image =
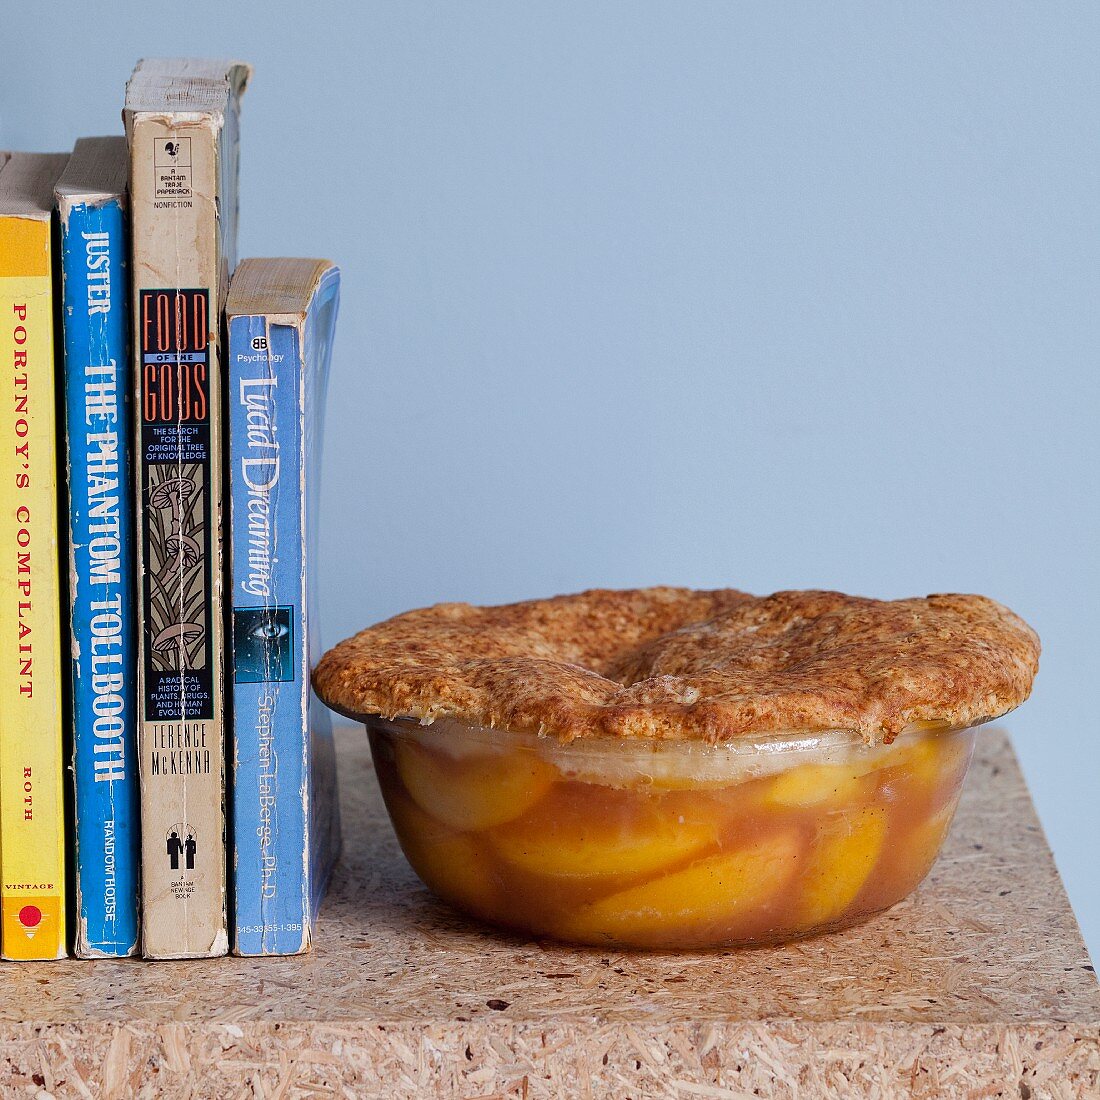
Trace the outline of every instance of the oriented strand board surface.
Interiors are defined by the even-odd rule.
[[[283,960],[216,960],[181,963],[79,962],[4,965],[0,974],[0,1096],[207,1096],[564,1097],[927,1096],[1075,1097],[1100,1095],[1100,991],[1007,739],[998,731],[985,731],[945,853],[917,895],[860,928],[787,947],[707,955],[630,955],[580,951],[483,932],[433,901],[402,860],[381,807],[361,730],[341,734],[346,851],[312,956]]]

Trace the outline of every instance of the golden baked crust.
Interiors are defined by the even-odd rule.
[[[982,596],[948,594],[886,602],[825,591],[790,591],[759,598],[734,590],[698,591],[661,587],[635,590],[600,590],[494,607],[447,603],[402,614],[363,631],[325,654],[312,679],[322,701],[348,717],[405,716],[427,721],[448,716],[473,724],[553,735],[565,740],[593,736],[714,741],[762,733],[839,730],[858,732],[869,743],[888,742],[913,722],[941,722],[962,726],[1000,716],[1027,699],[1038,665],[1039,641],[1034,631],[1007,608]]]

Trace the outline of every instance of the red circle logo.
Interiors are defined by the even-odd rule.
[[[19,921],[25,928],[34,928],[38,926],[42,918],[42,912],[37,906],[31,905],[27,905],[20,909],[18,916]]]

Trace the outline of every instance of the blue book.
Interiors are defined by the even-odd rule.
[[[334,749],[329,714],[312,693],[309,673],[321,654],[316,612],[319,464],[324,398],[339,295],[339,270],[325,260],[255,259],[242,262],[233,276],[226,308],[229,348],[228,445],[230,515],[232,738],[231,780],[233,908],[233,951],[239,955],[289,955],[309,950],[316,918],[340,844]]]
[[[124,136],[81,139],[55,189],[60,217],[63,300],[65,438],[68,497],[69,588],[72,685],[73,773],[75,785],[75,954],[82,959],[134,955],[138,944],[139,830],[135,716],[134,579],[130,466],[130,403],[127,181],[130,160]]]

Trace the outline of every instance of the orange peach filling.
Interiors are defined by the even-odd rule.
[[[904,898],[928,872],[946,835],[973,747],[973,730],[909,732],[890,747],[785,752],[763,762],[744,759],[718,768],[712,759],[691,759],[686,767],[657,753],[643,759],[633,777],[615,756],[580,759],[554,743],[503,735],[499,744],[463,740],[462,730],[379,724],[371,729],[376,769],[402,847],[422,880],[445,900],[492,923],[576,942],[646,948],[693,948],[781,940],[855,922]]]

